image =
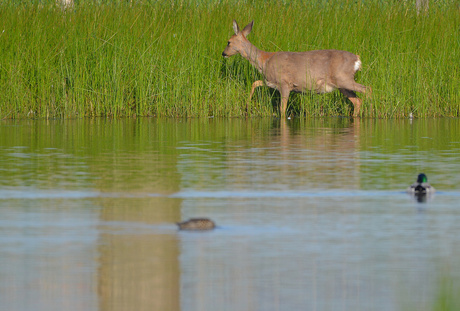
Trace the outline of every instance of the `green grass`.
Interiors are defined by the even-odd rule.
[[[240,55],[226,60],[220,56],[232,31],[233,17],[243,26],[251,20],[256,22],[248,39],[261,49],[269,51],[299,51],[331,48],[348,50],[361,56],[364,68],[357,74],[357,82],[373,87],[373,97],[365,101],[363,115],[369,117],[404,117],[412,113],[415,117],[460,116],[460,7],[452,0],[430,3],[429,11],[418,14],[410,1],[392,1],[382,4],[377,0],[363,1],[318,1],[314,4],[306,4],[302,1],[220,1],[190,1],[162,2],[151,1],[117,2],[100,1],[96,4],[82,1],[65,11],[53,2],[36,1],[32,2],[0,1],[0,118],[66,118],[103,116],[236,117],[245,116],[247,104],[250,116],[270,116],[278,112],[279,94],[267,87],[258,88],[252,101],[248,101],[251,83],[262,76]],[[287,113],[299,116],[349,115],[352,107],[339,93],[320,95],[308,94],[291,94]]]
[[[435,301],[432,310],[435,311],[452,311],[459,310],[460,306],[460,290],[458,284],[454,278],[445,276],[438,283],[437,289],[438,288]]]

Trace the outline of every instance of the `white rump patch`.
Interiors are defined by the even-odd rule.
[[[354,66],[354,70],[357,71],[361,69],[361,61],[358,57],[358,59],[355,63]]]

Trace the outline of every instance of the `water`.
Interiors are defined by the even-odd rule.
[[[332,118],[282,121],[275,119],[235,120],[155,120],[1,121],[0,126],[0,309],[5,310],[292,310],[432,310],[440,294],[443,279],[458,285],[460,245],[460,176],[460,121],[456,119],[426,120],[356,120]],[[425,173],[438,193],[421,204],[403,192],[420,171]],[[212,232],[178,232],[174,223],[188,217],[211,217],[219,226]]]

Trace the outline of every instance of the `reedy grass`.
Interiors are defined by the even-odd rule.
[[[373,87],[372,97],[365,100],[362,115],[372,117],[404,117],[412,113],[415,117],[456,116],[460,115],[460,9],[454,1],[432,3],[428,11],[418,13],[412,3],[395,1],[383,4],[376,0],[363,2],[356,1],[339,3],[324,1],[306,4],[301,1],[274,1],[266,2],[224,1],[217,3],[203,1],[147,2],[80,2],[65,11],[54,2],[21,3],[6,1],[0,2],[0,104],[0,118],[36,117],[61,118],[108,116],[228,117],[273,115],[278,112],[279,94],[267,87],[258,88],[252,101],[248,100],[251,83],[263,77],[246,61],[238,55],[226,60],[220,56],[232,31],[231,22],[234,17],[242,27],[251,20],[256,20],[249,40],[261,49],[269,51],[302,51],[316,49],[343,49],[360,55],[364,67],[357,75],[357,82]],[[351,105],[338,92],[324,95],[308,94],[291,94],[287,113],[300,116],[350,115]]]

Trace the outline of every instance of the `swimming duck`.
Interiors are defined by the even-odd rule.
[[[434,193],[435,191],[434,187],[431,186],[427,181],[427,176],[423,173],[422,173],[418,175],[417,181],[410,186],[407,190],[408,193],[416,195],[424,195]]]
[[[176,223],[179,227],[179,230],[211,230],[215,228],[216,227],[215,223],[211,220],[207,218],[192,218],[186,221]]]

